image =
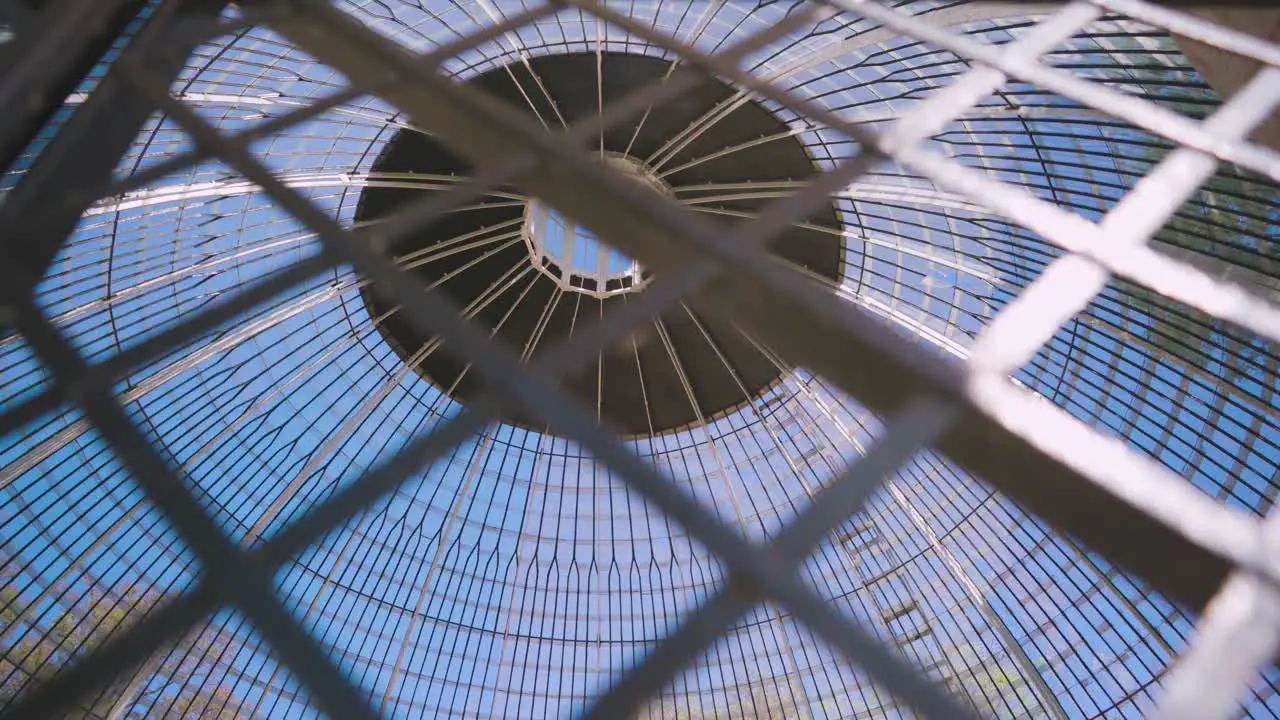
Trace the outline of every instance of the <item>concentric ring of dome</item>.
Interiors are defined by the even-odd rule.
[[[532,252],[530,217],[540,220],[531,230],[544,230],[554,216],[537,201],[512,188],[491,199],[450,212],[426,229],[396,242],[390,252],[425,285],[435,287],[489,334],[529,357],[572,336],[576,330],[630,302],[648,280],[636,269],[621,268],[623,276],[646,281],[626,287],[618,277],[610,285],[580,275],[578,289],[550,261]],[[695,427],[738,411],[777,383],[784,367],[735,325],[706,310],[698,298],[690,298],[673,310],[661,313],[624,343],[599,353],[594,368],[562,379],[562,387],[595,411],[599,422],[624,437],[650,436]],[[697,94],[606,130],[596,141],[603,161],[623,167],[626,174],[710,213],[744,216],[760,211],[771,194],[757,195],[754,188],[809,181],[819,173],[803,146],[790,137],[790,129],[755,101],[737,102],[731,113],[723,113],[724,104],[737,101],[735,87],[708,79]],[[535,121],[553,116],[568,125],[590,120],[607,104],[671,75],[674,66],[658,58],[628,52],[540,54],[467,80]],[[385,319],[378,329],[400,358],[421,376],[465,405],[483,389],[469,365],[436,337],[419,333],[368,285],[361,290],[370,316]],[[844,253],[835,204],[827,204],[771,241],[775,259],[833,288],[839,284]],[[384,149],[370,172],[413,178],[466,178],[471,166],[438,140],[404,129]],[[354,218],[357,224],[374,224],[434,190],[370,187],[363,190]],[[544,427],[517,409],[500,414],[502,421],[538,430]],[[725,116],[690,138],[679,133],[713,112]],[[607,248],[593,243],[589,250],[603,271],[608,264]],[[525,74],[536,80],[540,98],[531,99],[518,79]],[[559,247],[579,239],[562,227]],[[716,217],[728,233],[733,226]]]

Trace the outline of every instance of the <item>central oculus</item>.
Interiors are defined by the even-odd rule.
[[[448,297],[476,325],[525,360],[645,293],[656,280],[647,268],[537,198],[537,187],[504,187],[479,200],[448,213],[389,248],[398,263],[421,282]],[[795,130],[773,112],[728,84],[708,77],[698,89],[616,125],[590,140],[589,150],[611,168],[724,228],[728,239],[738,237],[733,224],[748,221],[767,205],[820,173]],[[676,431],[724,417],[759,397],[780,378],[786,363],[723,317],[704,308],[695,294],[637,329],[626,341],[607,349],[575,375],[561,379],[561,387],[616,434],[633,438]],[[601,108],[671,74],[671,63],[661,58],[637,54],[587,52],[539,56],[484,72],[465,80],[551,132],[597,115]],[[390,138],[370,170],[370,185],[363,190],[355,215],[356,223],[375,223],[429,194],[450,189],[474,174],[474,167],[440,140],[407,127]],[[389,352],[443,392],[465,404],[486,390],[477,372],[446,343],[420,331],[368,284],[361,289],[363,301]],[[814,278],[836,284],[842,269],[842,232],[834,202],[781,233],[769,246],[775,259]],[[521,410],[508,408],[499,420],[539,431],[556,432]]]
[[[535,199],[530,199],[527,204],[522,233],[535,267],[565,290],[602,298],[637,291],[647,285],[651,277],[637,262],[601,241],[589,230]],[[606,151],[602,155],[606,163],[623,174],[660,192],[667,193],[669,189],[655,174],[647,170],[640,160],[618,153]]]

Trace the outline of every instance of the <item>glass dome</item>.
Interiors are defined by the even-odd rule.
[[[274,579],[277,595],[387,717],[545,718],[576,714],[727,578],[722,561],[575,443],[533,418],[511,410],[284,566]],[[933,451],[917,452],[800,570],[818,593],[984,716],[1018,718],[1140,717],[1191,633],[1196,610],[1181,607]],[[234,541],[251,549],[479,397],[476,374],[448,343],[414,332],[361,274],[344,265],[135,370],[115,387],[127,408]],[[643,459],[748,538],[767,539],[883,432],[882,418],[810,370],[693,301],[654,319],[564,387]],[[1018,383],[1102,432],[1120,438],[1215,498],[1251,513],[1267,514],[1280,488],[1279,358],[1273,345],[1118,278],[1014,375]],[[80,411],[66,404],[0,437],[4,656],[0,657],[0,703],[12,701],[200,577],[195,557]],[[145,343],[183,319],[319,249],[317,235],[222,161],[209,160],[91,205],[37,287],[37,305],[91,362]],[[977,334],[1063,251],[1041,237],[887,159],[773,244],[773,260],[881,319],[927,351],[967,359]],[[390,249],[397,263],[443,291],[524,359],[649,288],[650,272],[521,188],[502,186]],[[784,106],[718,78],[672,107],[591,138],[601,156],[708,219],[746,219],[860,151],[857,143]],[[1168,141],[1023,81],[1011,81],[931,137],[931,149],[1095,221],[1172,149]],[[898,718],[913,712],[778,605],[752,609],[642,711],[652,718]],[[459,187],[474,169],[382,99],[359,94],[283,131],[250,138],[253,155],[346,228],[375,226],[408,201]],[[681,63],[671,51],[566,7],[444,60],[453,78],[503,97],[551,130],[561,130]],[[742,67],[849,120],[882,129],[970,68],[955,54],[843,11],[821,18],[746,59]],[[317,714],[308,692],[239,613],[225,610],[85,702],[85,717],[299,717]],[[346,78],[264,27],[239,25],[235,8],[223,16],[233,31],[201,43],[170,90],[222,133],[244,133],[346,87]],[[1227,165],[1153,240],[1163,253],[1278,298],[1276,185]],[[1222,103],[1167,33],[1110,13],[1046,55],[1047,63],[1189,116],[1204,117]],[[523,0],[340,0],[341,10],[414,52],[425,52],[526,10]],[[608,6],[708,54],[784,20],[793,3],[628,0]],[[1009,44],[1034,24],[1020,5],[915,1],[899,6],[985,44]],[[114,172],[122,183],[194,148],[191,137],[168,115],[153,115]],[[20,334],[0,337],[0,402],[13,405],[49,387],[50,377]],[[98,80],[77,90],[0,182],[12,189]],[[1277,717],[1279,675],[1268,669],[1239,710],[1246,717]]]

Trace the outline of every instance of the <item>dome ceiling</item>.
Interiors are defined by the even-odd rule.
[[[567,717],[656,643],[725,580],[725,565],[578,445],[513,412],[423,468],[393,493],[281,567],[274,586],[282,600],[387,714],[405,717]],[[1142,713],[1191,633],[1192,617],[930,450],[895,471],[862,512],[797,570],[814,591],[965,698],[977,712],[1001,718],[1128,717]],[[460,413],[479,388],[445,346],[436,351],[346,266],[294,288],[120,379],[119,398],[236,543],[251,549],[419,436]],[[661,318],[568,387],[641,457],[744,537],[763,542],[882,432],[881,419],[775,349],[762,347],[694,302]],[[1016,381],[1094,427],[1124,440],[1225,503],[1264,513],[1279,493],[1280,412],[1274,349],[1223,334],[1204,316],[1115,282],[1015,374]],[[36,292],[41,310],[92,363],[131,347],[321,249],[315,235],[227,165],[209,160],[92,206]],[[931,350],[967,358],[971,338],[1061,253],[1046,240],[887,161],[841,192],[772,247],[776,256]],[[10,648],[41,647],[62,610],[141,593],[150,601],[192,586],[202,569],[92,426],[69,403],[0,438],[1,571],[24,602],[3,635]],[[860,151],[855,142],[718,80],[602,138],[607,157],[623,157],[688,208],[729,226]],[[1169,151],[1151,134],[1013,80],[930,138],[929,148],[1094,220]],[[778,608],[761,605],[745,615],[656,701],[651,716],[867,718],[904,716],[909,710]],[[378,220],[404,203],[455,187],[472,169],[384,101],[363,95],[250,144],[257,159],[345,227]],[[405,268],[446,293],[517,349],[544,347],[608,305],[631,302],[646,289],[602,297],[566,289],[533,267],[526,232],[530,196],[509,186],[393,248]],[[446,60],[445,72],[496,94],[553,131],[671,69],[673,54],[568,8]],[[742,61],[742,68],[846,118],[882,129],[972,67],[952,54],[848,13],[837,13]],[[345,77],[257,26],[205,42],[170,90],[225,134],[240,133],[346,89]],[[311,716],[310,700],[243,616],[214,615],[197,673],[164,686],[142,686],[120,706],[138,716],[175,716],[195,685],[248,716]],[[1275,289],[1275,187],[1226,167],[1156,240],[1159,247]],[[1219,102],[1164,34],[1109,15],[1049,54],[1049,62],[1183,112],[1205,114]],[[531,4],[515,0],[345,0],[336,5],[386,37],[420,53],[485,29]],[[609,5],[704,52],[719,51],[786,18],[792,3],[625,0]],[[1007,44],[1032,25],[1004,3],[907,2],[894,5],[988,44]],[[50,378],[21,337],[0,337],[0,402],[16,402],[49,386]],[[191,149],[190,137],[157,113],[115,170],[124,179]],[[1272,718],[1280,698],[1269,675],[1245,714]],[[0,185],[19,183],[28,157]]]

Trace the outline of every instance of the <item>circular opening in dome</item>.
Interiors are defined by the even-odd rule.
[[[650,289],[648,268],[536,196],[536,187],[514,186],[440,217],[421,232],[401,237],[390,251],[425,285],[444,295],[495,339],[529,357],[601,317]],[[781,117],[755,101],[736,102],[737,88],[709,79],[700,91],[602,133],[596,153],[610,168],[726,228],[760,212],[775,194],[759,188],[806,181],[820,172],[800,138]],[[711,422],[746,407],[780,379],[781,365],[732,322],[695,297],[648,320],[624,341],[600,350],[596,363],[561,381],[561,388],[598,413],[598,422],[624,437],[650,437]],[[516,74],[500,66],[465,81],[530,118],[562,116],[567,124],[598,116],[601,106],[661,80],[671,72],[670,61],[642,54],[580,52],[529,57],[527,70],[537,76],[546,96],[523,93]],[[416,372],[458,402],[469,403],[485,390],[468,357],[417,328],[367,284],[360,291],[387,345]],[[769,247],[776,259],[831,284],[839,281],[845,249],[835,201],[784,231]],[[473,175],[475,168],[434,137],[406,127],[391,137],[370,172],[461,178]],[[420,198],[421,190],[371,184],[363,190],[354,219],[358,224],[390,217],[404,205]],[[498,417],[504,423],[554,433],[554,429],[516,407]],[[717,122],[701,129],[700,118],[719,112]],[[732,102],[732,112],[716,110]]]
[[[588,229],[537,199],[531,199],[527,204],[522,234],[536,268],[556,282],[561,289],[602,298],[637,291],[647,285],[651,276],[638,262],[602,241]],[[660,192],[670,194],[670,189],[638,160],[620,153],[605,152],[605,161],[623,174]]]

